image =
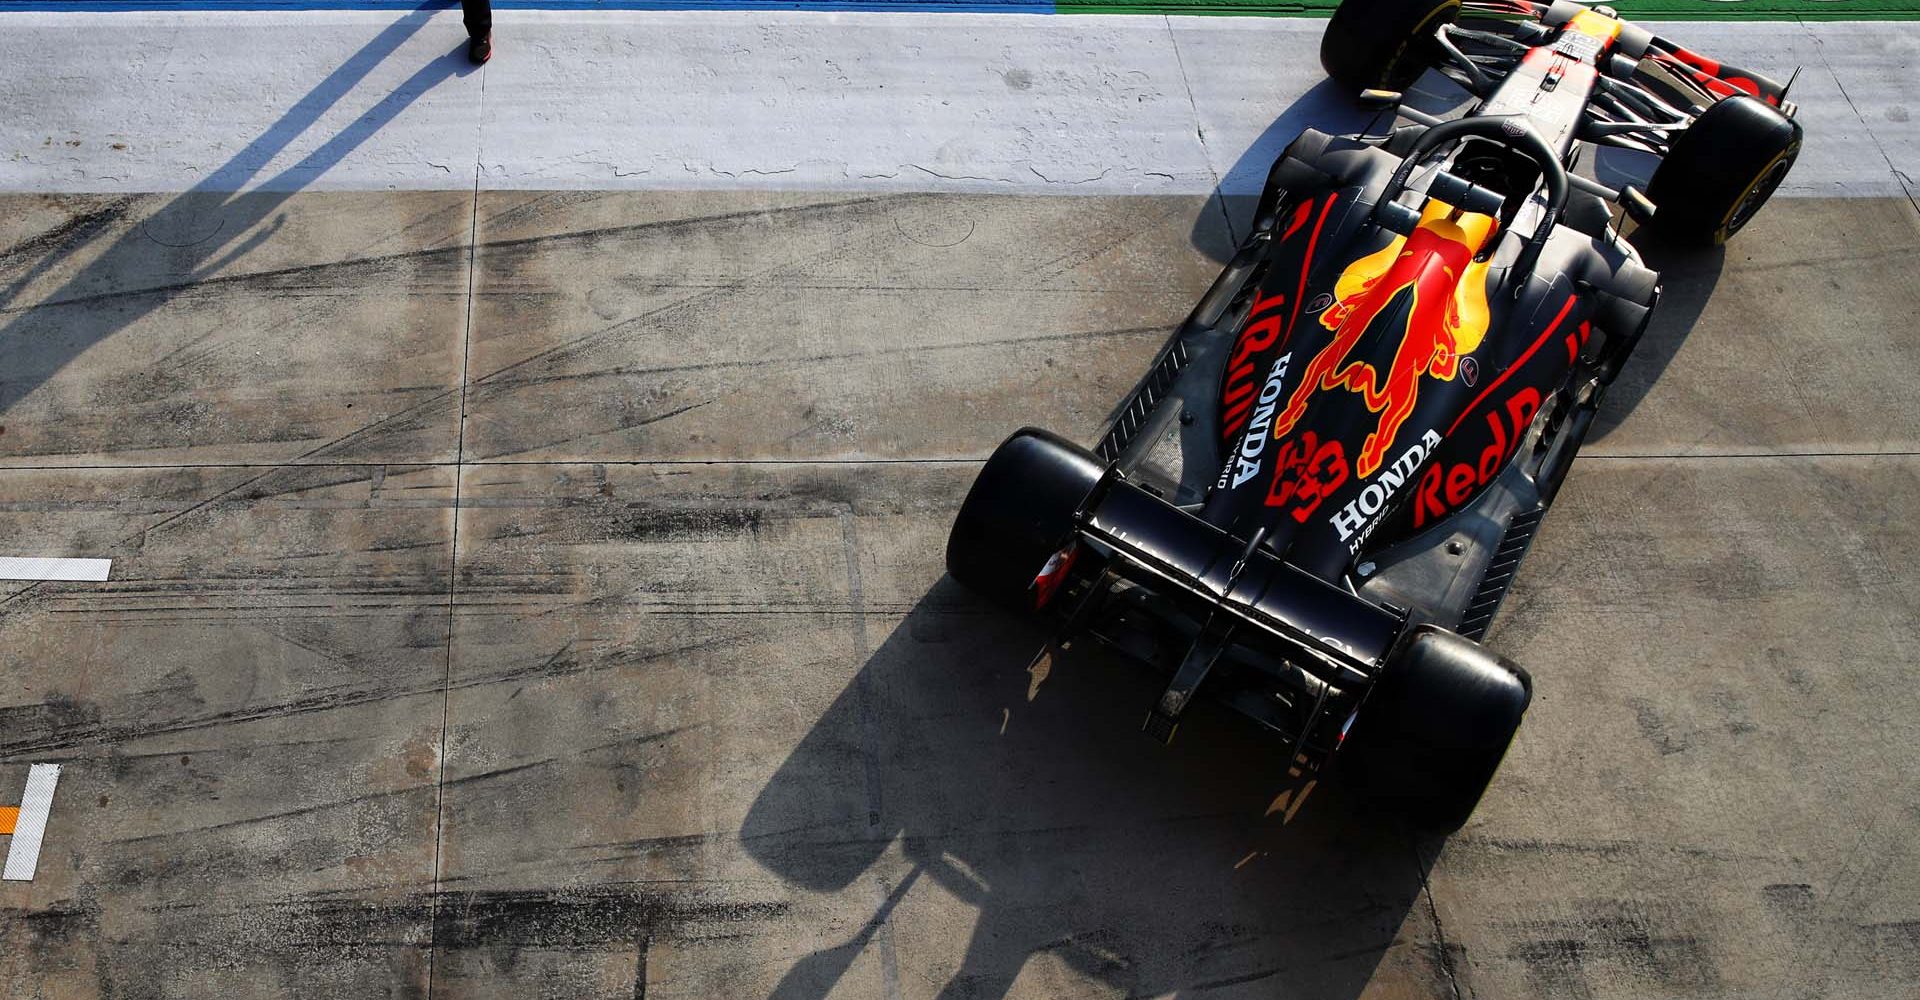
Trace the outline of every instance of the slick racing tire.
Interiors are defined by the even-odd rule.
[[[1342,0],[1327,24],[1320,50],[1321,62],[1330,79],[1355,92],[1368,89],[1403,90],[1440,57],[1440,49],[1432,34],[1441,25],[1454,22],[1460,12],[1461,0]]]
[[[1652,228],[1673,241],[1695,245],[1721,245],[1747,223],[1777,188],[1796,160],[1803,134],[1798,124],[1758,98],[1741,95],[1715,102],[1676,138],[1649,183],[1648,196],[1656,207]]]
[[[1430,625],[1417,627],[1398,647],[1354,719],[1340,756],[1343,773],[1355,776],[1368,795],[1405,814],[1417,827],[1448,832],[1464,824],[1490,783],[1513,738],[1530,699],[1531,684],[1525,671],[1457,634]]]
[[[1105,466],[1089,452],[1046,431],[1026,427],[1005,440],[988,459],[962,505],[950,535],[947,551],[947,569],[953,578],[985,598],[1016,612],[1036,611],[1034,582],[1052,556],[1061,551],[1074,534],[1074,515],[1101,478]]]

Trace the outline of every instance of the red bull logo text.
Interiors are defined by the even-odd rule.
[[[1311,361],[1274,427],[1274,436],[1283,437],[1299,422],[1315,392],[1343,389],[1360,394],[1369,410],[1380,415],[1377,427],[1365,439],[1355,460],[1355,472],[1364,479],[1379,470],[1402,425],[1414,409],[1422,377],[1453,379],[1461,356],[1478,348],[1490,323],[1486,294],[1486,262],[1473,260],[1498,225],[1491,216],[1464,212],[1436,199],[1430,199],[1412,236],[1396,236],[1387,246],[1350,264],[1336,282],[1333,302],[1320,317],[1321,324],[1336,334]],[[1384,376],[1366,361],[1349,360],[1349,354],[1368,328],[1403,291],[1412,296],[1400,343]]]
[[[1437,462],[1426,471],[1416,491],[1412,525],[1417,529],[1463,505],[1499,474],[1526,434],[1541,406],[1541,395],[1535,388],[1527,387],[1519,390],[1507,399],[1503,408],[1490,408],[1484,416],[1492,439],[1475,462]]]
[[[1228,441],[1245,428],[1255,403],[1255,366],[1260,354],[1273,346],[1287,330],[1288,318],[1284,310],[1287,300],[1284,294],[1268,296],[1256,290],[1246,325],[1239,336],[1228,362],[1222,397],[1222,434]]]

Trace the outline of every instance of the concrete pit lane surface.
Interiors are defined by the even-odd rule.
[[[1920,222],[1907,182],[1918,147],[1890,73],[1912,72],[1905,24],[1723,24],[1699,48],[1758,63],[1740,47],[1757,35],[1812,57],[1804,173],[1723,251],[1655,252],[1667,289],[1489,642],[1527,666],[1537,697],[1506,764],[1472,821],[1450,839],[1414,835],[1337,784],[1289,774],[1275,748],[1228,714],[1197,707],[1169,749],[1138,733],[1156,678],[1086,645],[1044,654],[1045,632],[986,607],[942,575],[952,515],[981,460],[1025,423],[1087,441],[1210,280],[1250,209],[1237,178],[1299,126],[1344,113],[1303,71],[1300,83],[1246,71],[1238,45],[1312,53],[1304,21],[776,15],[533,15],[480,72],[440,63],[460,40],[454,14],[0,15],[0,86],[34,123],[11,125],[0,176],[0,556],[112,559],[106,580],[0,581],[0,805],[21,804],[32,764],[60,766],[31,880],[0,881],[0,995],[23,997],[1336,998],[1912,997],[1920,977]],[[1028,63],[1026,46],[1088,46],[1073,73],[1039,68],[941,98],[941,80],[843,62],[873,127],[837,118],[841,146],[791,184],[739,174],[752,149],[713,149],[699,172],[622,179],[567,164],[561,97],[528,100],[495,74],[570,80],[568,54],[691,26],[771,60],[792,56],[791,89],[717,76],[715,101],[809,100],[804,82],[830,72],[776,42],[788,33],[836,43],[921,17],[932,48]],[[254,92],[210,37],[235,25],[269,38],[309,28]],[[156,47],[119,51],[92,35],[108,18],[151,18]],[[87,79],[150,79],[144,108],[79,96]],[[946,150],[943,172],[976,179],[846,177]],[[611,163],[645,163],[646,123],[606,126]],[[58,65],[51,39],[100,55],[60,83],[8,67]],[[1065,193],[1030,170],[1069,159],[1111,179]],[[618,80],[581,81],[583,114],[618,97]],[[939,100],[982,111],[972,147]],[[1088,118],[1103,86],[1142,98]],[[801,140],[774,129],[760,170]]]

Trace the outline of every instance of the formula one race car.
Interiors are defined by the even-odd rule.
[[[1059,615],[1062,644],[1087,634],[1171,674],[1144,728],[1167,741],[1196,692],[1213,694],[1283,737],[1277,764],[1317,769],[1334,758],[1426,826],[1457,827],[1472,811],[1506,751],[1532,694],[1527,673],[1479,644],[1603,399],[1646,326],[1659,294],[1658,278],[1620,234],[1627,221],[1680,241],[1722,241],[1749,220],[1791,167],[1802,137],[1782,84],[1702,57],[1571,0],[1344,0],[1326,29],[1321,60],[1332,77],[1397,115],[1385,134],[1336,137],[1308,129],[1273,164],[1247,240],[1120,407],[1092,453],[1035,428],[1016,432],[988,460],[959,511],[946,555],[953,578],[1011,609]],[[1659,158],[1646,190],[1607,187],[1574,171],[1583,149],[1619,145]],[[1399,91],[1428,71],[1451,79],[1467,93],[1465,116],[1445,120],[1402,102]]]

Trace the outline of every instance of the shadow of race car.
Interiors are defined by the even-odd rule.
[[[1272,165],[1248,237],[1089,450],[1032,427],[1013,434],[987,460],[954,522],[946,558],[954,579],[1012,610],[1057,616],[1060,645],[1091,636],[1169,675],[1143,727],[1167,741],[1196,694],[1213,695],[1277,734],[1276,764],[1316,771],[1332,761],[1422,825],[1455,828],[1470,815],[1506,752],[1532,694],[1527,672],[1480,644],[1607,391],[1643,333],[1659,296],[1659,280],[1622,233],[1630,226],[1685,243],[1724,242],[1753,216],[1792,166],[1802,138],[1784,84],[1708,59],[1594,8],[1564,0],[1344,0],[1327,25],[1320,57],[1331,78],[1395,115],[1381,134],[1302,133]],[[1606,186],[1577,170],[1593,146],[1622,147],[1658,159],[1647,188]],[[1445,78],[1465,97],[1446,119],[1402,100],[1402,88]]]

